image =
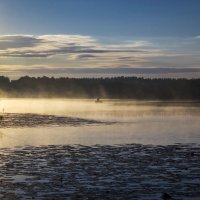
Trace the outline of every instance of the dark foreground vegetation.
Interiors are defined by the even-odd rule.
[[[19,78],[18,80],[10,80],[9,78],[1,76],[0,79],[0,93],[1,97],[57,97],[80,98],[110,98],[133,99],[145,99],[174,100],[200,100],[200,79],[193,79],[189,80],[185,79],[148,79],[132,77],[101,78],[56,78],[40,77],[36,78],[27,76]]]

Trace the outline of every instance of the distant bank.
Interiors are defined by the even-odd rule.
[[[148,79],[132,77],[99,78],[61,78],[37,77],[39,78],[25,76],[20,78],[17,80],[11,80],[8,78],[0,75],[0,97],[45,97],[54,98],[52,97],[61,98],[99,98],[122,99],[154,100],[200,100],[200,79]]]

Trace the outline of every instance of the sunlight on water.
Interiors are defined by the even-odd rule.
[[[185,102],[186,103],[176,102],[157,102],[108,100],[104,100],[103,103],[95,103],[95,100],[88,100],[82,99],[78,100],[56,99],[2,99],[0,102],[0,110],[4,111],[5,120],[0,123],[0,143],[1,147],[31,145],[72,144],[82,144],[86,145],[101,144],[122,144],[131,143],[154,144],[190,143],[199,143],[200,139],[199,135],[200,129],[199,123],[200,119],[200,108],[199,103]],[[9,117],[18,116],[18,126],[9,122]],[[69,117],[70,123],[67,122],[68,118],[62,118],[62,123],[55,124],[54,118],[60,120],[53,116],[62,117]],[[30,116],[33,116],[34,123],[40,120],[39,126],[28,123]],[[47,115],[51,115],[50,122],[46,120]],[[34,113],[40,115],[26,115],[25,113]],[[88,123],[88,120],[97,120],[92,123]],[[11,122],[16,119],[10,118]],[[41,120],[46,122],[41,124]],[[52,121],[54,126],[51,126]],[[9,123],[12,125],[6,126]]]

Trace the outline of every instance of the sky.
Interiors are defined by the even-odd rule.
[[[32,76],[79,77],[99,77],[130,76],[180,78],[200,78],[200,0],[84,0],[0,0],[0,74],[15,79],[25,75]]]

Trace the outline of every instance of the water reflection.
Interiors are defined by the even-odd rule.
[[[151,102],[121,101],[117,100],[113,101],[109,100],[105,100],[100,104],[96,104],[94,100],[77,100],[55,99],[2,99],[0,102],[0,107],[4,108],[6,113],[32,113],[46,115],[50,115],[80,118],[87,120],[102,120],[106,122],[118,122],[114,124],[85,124],[82,126],[72,127],[68,126],[50,127],[46,126],[30,128],[1,128],[1,131],[4,135],[4,137],[0,137],[0,146],[3,147],[7,146],[32,145],[71,144],[82,144],[86,145],[105,144],[124,144],[131,143],[154,144],[190,143],[199,143],[200,139],[199,135],[200,129],[199,123],[200,117],[200,106],[199,102]]]
[[[2,140],[4,136],[4,133],[0,132],[0,140]]]

